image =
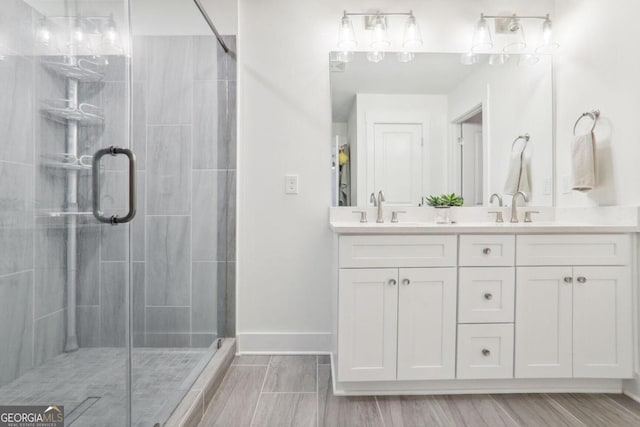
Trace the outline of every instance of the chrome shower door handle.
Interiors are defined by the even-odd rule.
[[[137,203],[136,196],[136,161],[135,154],[129,149],[112,146],[110,147],[101,149],[96,152],[93,157],[92,167],[93,183],[93,215],[100,222],[114,225],[118,224],[127,223],[134,219],[136,212],[136,207]],[[101,197],[100,190],[100,160],[106,155],[116,156],[123,153],[129,159],[129,212],[123,217],[119,217],[118,215],[104,216],[100,206],[100,201]]]

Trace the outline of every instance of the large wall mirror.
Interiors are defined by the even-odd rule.
[[[478,55],[471,65],[464,65],[460,54],[438,53],[417,53],[411,62],[401,63],[392,55],[377,63],[368,61],[365,53],[355,53],[349,62],[334,61],[335,54],[330,55],[331,95],[332,100],[333,206],[366,206],[371,204],[370,194],[383,190],[387,205],[420,206],[429,195],[455,192],[464,198],[464,206],[488,205],[490,195],[497,192],[509,205],[513,192],[524,191],[533,206],[549,206],[553,205],[553,158],[554,154],[552,124],[553,100],[552,60],[550,56]]]

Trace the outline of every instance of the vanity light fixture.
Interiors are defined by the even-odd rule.
[[[480,19],[477,24],[474,32],[472,50],[475,51],[480,51],[493,48],[493,43],[491,33],[486,19],[482,13]]]
[[[390,48],[392,44],[389,38],[388,27],[388,17],[401,16],[407,17],[404,28],[403,39],[400,45],[402,49],[397,55],[398,62],[408,62],[414,59],[414,51],[422,46],[423,42],[421,32],[415,17],[412,12],[390,13],[377,11],[368,13],[352,13],[344,11],[343,16],[340,21],[337,47],[343,53],[337,57],[344,59],[344,62],[349,62],[352,57],[354,48],[358,45],[351,17],[362,17],[364,21],[364,29],[370,32],[370,45],[371,51],[367,53],[367,59],[372,62],[379,62],[383,60],[385,55],[385,51]]]
[[[542,40],[536,49],[536,53],[552,53],[559,48],[559,44],[553,40],[552,22],[548,14],[542,25]]]
[[[391,44],[388,38],[387,29],[386,18],[380,15],[375,16],[371,32],[371,47],[378,51],[382,49],[388,48]]]
[[[553,40],[552,31],[552,23],[549,15],[539,16],[521,16],[516,14],[508,15],[489,15],[481,14],[480,19],[474,28],[472,43],[470,52],[474,52],[495,53],[494,47],[501,50],[505,54],[526,52],[528,45],[525,36],[525,27],[531,21],[542,21],[541,33],[541,40],[535,49],[528,50],[529,52],[542,53],[551,53],[560,46]],[[499,46],[494,46],[494,38],[498,42]],[[500,62],[497,56],[494,61]]]
[[[345,11],[339,27],[339,33],[338,48],[343,51],[354,49],[357,45],[353,24],[350,18]]]
[[[403,39],[402,47],[407,50],[414,50],[420,48],[423,44],[422,36],[420,29],[412,12],[410,14],[405,25],[405,29]]]

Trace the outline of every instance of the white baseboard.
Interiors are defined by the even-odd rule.
[[[236,335],[238,350],[238,354],[329,354],[331,347],[332,333],[326,332],[241,332]]]
[[[628,396],[635,401],[640,402],[640,374],[636,372],[633,379],[625,380],[623,384],[623,393]]]
[[[362,395],[429,395],[452,394],[476,394],[533,393],[622,393],[622,380],[606,379],[506,379],[502,380],[449,380],[415,381],[368,382],[352,383],[336,383],[334,394],[339,395],[353,396]]]

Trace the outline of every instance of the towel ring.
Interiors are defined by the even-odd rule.
[[[530,135],[527,133],[526,133],[523,135],[518,136],[513,142],[512,145],[512,152],[515,145],[519,140],[524,140],[525,144],[525,147],[523,148],[523,152],[525,148],[526,150],[526,146],[530,139]]]
[[[578,119],[576,121],[573,128],[573,134],[575,137],[576,133],[577,126],[581,120],[585,117],[588,117],[592,119],[593,123],[590,132],[594,131],[600,114],[600,110],[595,110],[591,111],[582,113]]]

